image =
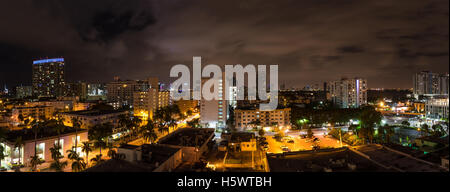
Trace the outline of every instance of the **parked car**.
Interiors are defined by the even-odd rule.
[[[287,143],[291,143],[294,144],[296,142],[293,140],[288,140]]]
[[[284,152],[290,152],[291,150],[286,146],[281,146],[281,150]]]

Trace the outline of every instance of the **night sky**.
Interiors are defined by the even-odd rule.
[[[67,81],[108,82],[118,75],[123,79],[144,79],[150,76],[157,76],[168,82],[169,68],[176,64],[192,65],[192,56],[204,56],[204,64],[279,64],[279,85],[285,83],[287,87],[301,87],[343,77],[366,77],[370,88],[412,88],[412,74],[422,70],[449,73],[449,0],[394,0],[390,1],[336,0],[231,0],[224,1],[201,0],[71,0],[1,0],[0,5],[0,87],[31,83],[31,60],[43,57],[66,57]]]

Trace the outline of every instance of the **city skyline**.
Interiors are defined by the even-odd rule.
[[[373,2],[347,1],[336,2],[318,1],[284,1],[277,3],[253,0],[247,1],[216,2],[194,1],[187,2],[173,1],[136,1],[132,3],[125,1],[109,1],[45,2],[27,1],[20,3],[13,2],[0,6],[1,24],[10,27],[0,32],[0,63],[4,69],[0,71],[0,85],[7,84],[10,91],[14,85],[31,85],[31,61],[42,58],[64,57],[66,62],[66,81],[111,82],[116,75],[126,79],[144,79],[155,75],[165,82],[171,82],[169,75],[170,67],[177,64],[191,65],[193,56],[202,56],[205,64],[217,64],[221,66],[228,64],[260,64],[265,65],[278,64],[280,69],[280,85],[285,84],[287,88],[318,84],[345,76],[350,78],[359,77],[368,79],[368,88],[413,88],[412,76],[416,73],[425,70],[441,73],[448,73],[448,1],[415,1]],[[12,21],[6,18],[17,18]]]

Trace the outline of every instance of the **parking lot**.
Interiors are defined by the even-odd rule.
[[[280,141],[278,141],[271,136],[265,136],[269,146],[267,152],[270,153],[281,153],[283,152],[282,147],[283,146],[287,147],[289,151],[293,151],[312,150],[313,148],[314,142],[310,141],[310,139],[302,138],[297,134],[287,134],[288,136]],[[318,141],[314,143],[319,146],[321,148],[336,148],[341,147],[339,140],[336,139],[331,137],[324,137],[323,133],[315,132],[314,137],[318,139]],[[293,140],[290,143],[289,140]]]

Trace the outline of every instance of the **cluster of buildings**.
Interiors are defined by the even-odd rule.
[[[342,78],[341,80],[327,82],[325,86],[326,88],[327,96],[328,100],[330,100],[337,106],[341,108],[357,108],[363,105],[367,104],[367,90],[368,92],[367,80],[362,78],[354,78],[350,79],[346,78]]]
[[[414,75],[413,82],[413,92],[416,103],[422,103],[423,107],[425,111],[425,116],[430,119],[440,120],[443,119],[448,119],[449,111],[449,100],[448,96],[449,90],[449,73],[445,74],[433,73],[429,71],[422,71]]]

